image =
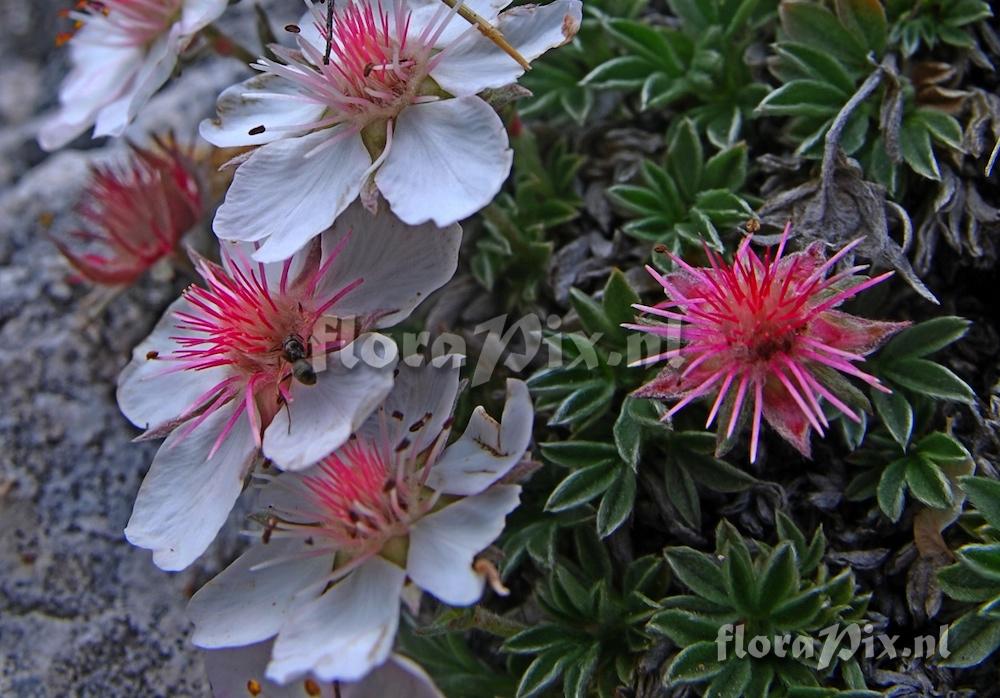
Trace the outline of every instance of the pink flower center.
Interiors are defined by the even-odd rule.
[[[195,401],[185,415],[199,414],[185,428],[187,434],[210,414],[233,399],[240,400],[229,423],[216,442],[216,449],[244,411],[256,427],[255,436],[259,442],[261,432],[282,404],[292,399],[288,388],[293,376],[303,382],[315,382],[315,375],[308,361],[312,355],[336,351],[354,338],[337,325],[318,328],[318,323],[338,301],[363,282],[360,278],[337,290],[320,293],[320,282],[349,239],[345,237],[322,264],[314,264],[314,269],[290,279],[294,257],[284,262],[279,279],[268,278],[265,267],[224,246],[223,251],[229,272],[203,259],[197,260],[197,268],[207,284],[203,287],[191,286],[183,293],[191,309],[176,312],[178,335],[173,338],[181,348],[162,358],[179,363],[173,370],[203,370],[219,367],[229,367],[228,376]],[[316,333],[319,329],[329,333],[320,338]]]
[[[392,120],[409,104],[438,98],[425,92],[436,92],[427,79],[437,60],[434,45],[453,15],[443,3],[441,11],[418,33],[410,32],[411,14],[402,0],[392,0],[392,12],[384,10],[381,1],[352,0],[345,6],[335,10],[328,29],[325,9],[313,5],[313,20],[324,47],[300,41],[301,52],[281,47],[272,48],[281,62],[261,58],[254,67],[264,72],[282,77],[297,84],[307,98],[328,108],[321,120],[311,124],[295,125],[296,129],[326,127],[347,122],[354,127],[350,132],[356,132],[373,123]]]
[[[81,23],[96,21],[104,22],[110,31],[105,43],[116,45],[133,46],[146,46],[165,32],[178,18],[182,9],[183,0],[84,0],[77,5],[78,10],[69,15]]]

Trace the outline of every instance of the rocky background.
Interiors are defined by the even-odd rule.
[[[149,279],[110,300],[70,281],[70,272],[46,234],[72,225],[71,209],[93,158],[113,157],[117,145],[83,137],[63,152],[46,155],[33,141],[42,116],[56,105],[58,85],[67,69],[66,50],[55,49],[53,37],[68,26],[57,10],[72,4],[69,0],[0,0],[0,382],[3,404],[0,410],[0,694],[3,698],[210,696],[200,657],[187,640],[190,626],[183,612],[188,596],[235,555],[239,541],[236,521],[194,567],[175,576],[156,569],[148,552],[130,546],[122,536],[133,500],[157,444],[129,444],[136,432],[118,412],[114,396],[116,377],[130,353],[187,281]],[[249,69],[232,59],[203,55],[151,104],[131,135],[139,141],[146,130],[172,127],[181,138],[195,138],[198,121],[212,111],[216,94]],[[252,8],[243,2],[226,15],[224,28],[236,35],[254,37]],[[295,19],[282,15],[296,9],[293,3],[275,2],[274,22]]]

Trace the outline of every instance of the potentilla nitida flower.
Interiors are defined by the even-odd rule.
[[[445,283],[455,271],[461,234],[460,227],[407,226],[386,211],[374,216],[358,207],[348,210],[335,226],[284,263],[264,264],[251,261],[252,245],[222,244],[222,266],[198,257],[195,264],[206,285],[191,287],[170,307],[149,337],[136,348],[119,381],[118,402],[129,421],[146,430],[145,439],[167,435],[140,489],[125,535],[133,544],[154,550],[154,563],[167,570],[183,569],[202,553],[225,520],[260,454],[284,469],[304,469],[339,447],[391,390],[396,359],[396,346],[387,338],[367,330],[389,326],[408,316],[425,296]]]
[[[333,221],[358,196],[373,210],[380,192],[396,215],[412,225],[431,220],[445,226],[473,214],[492,200],[509,173],[512,156],[503,122],[478,92],[511,84],[523,73],[521,65],[440,0],[351,0],[335,9],[330,32],[327,28],[326,5],[313,5],[296,30],[297,48],[271,47],[276,59],[262,58],[252,66],[262,73],[221,93],[217,119],[202,122],[201,135],[216,146],[261,146],[239,168],[213,226],[219,238],[263,242],[254,258],[267,262],[287,257]],[[496,27],[528,61],[573,38],[581,22],[580,0],[557,0],[545,6],[525,5],[497,15],[505,3],[480,1],[465,3]]]
[[[533,413],[526,385],[516,379],[507,382],[507,400],[499,424],[478,406],[461,438],[446,446],[460,377],[456,357],[444,356],[419,369],[401,364],[393,392],[347,444],[307,471],[279,474],[262,487],[260,505],[264,530],[261,540],[193,597],[188,611],[197,626],[192,641],[204,648],[240,646],[276,638],[266,675],[281,684],[311,675],[323,680],[357,681],[389,658],[398,624],[401,593],[411,598],[409,582],[450,605],[466,606],[476,602],[495,569],[474,557],[501,534],[507,514],[518,505],[520,486],[499,482],[523,458],[531,436]]]
[[[214,698],[445,698],[423,669],[411,660],[395,653],[384,663],[359,681],[335,683],[308,676],[284,685],[276,683],[266,677],[265,670],[271,654],[272,642],[263,642],[243,647],[211,650],[201,653]]]
[[[174,70],[179,56],[198,32],[220,16],[227,6],[228,0],[101,0],[77,3],[77,8],[68,15],[77,22],[77,30],[70,36],[61,36],[59,42],[68,42],[72,66],[60,89],[60,109],[41,129],[38,142],[45,150],[55,150],[70,142],[93,124],[95,136],[119,136],[154,93],[167,81]]]
[[[667,419],[701,396],[713,398],[705,428],[719,418],[720,450],[734,435],[743,415],[749,413],[751,422],[750,460],[757,459],[762,419],[805,456],[810,457],[810,428],[822,434],[828,425],[821,401],[826,401],[853,421],[860,421],[860,414],[844,400],[850,386],[841,374],[852,376],[881,391],[890,392],[877,379],[855,366],[891,335],[909,324],[872,321],[836,310],[844,301],[890,277],[892,271],[872,278],[857,275],[867,267],[862,265],[835,272],[835,267],[861,240],[856,240],[826,260],[821,243],[814,243],[801,252],[784,255],[790,223],[776,250],[767,250],[762,257],[751,249],[749,236],[741,243],[730,265],[706,247],[710,267],[696,268],[671,254],[676,270],[665,275],[647,267],[669,299],[654,306],[635,305],[645,314],[644,323],[625,326],[679,342],[680,346],[639,363],[669,362],[655,379],[635,392],[636,396],[677,401],[665,415]]]
[[[174,254],[181,239],[201,218],[204,212],[204,188],[194,157],[169,137],[155,140],[154,147],[146,148],[130,145],[129,158],[125,162],[93,165],[90,178],[74,210],[81,222],[81,227],[53,241],[80,276],[90,281],[105,285],[126,285],[132,283],[157,262]]]

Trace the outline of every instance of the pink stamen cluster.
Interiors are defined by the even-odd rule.
[[[202,189],[192,157],[167,138],[157,140],[158,150],[131,147],[131,157],[124,166],[101,165],[93,167],[89,183],[74,211],[87,226],[74,231],[65,240],[53,240],[63,255],[84,278],[96,283],[108,285],[130,284],[161,259],[173,254],[180,239],[198,222],[204,211]]]
[[[81,25],[98,18],[109,25],[111,31],[103,43],[115,46],[146,46],[162,34],[178,17],[184,0],[86,0],[77,4],[77,9],[68,15]]]
[[[289,389],[296,357],[288,356],[288,341],[296,341],[313,355],[336,351],[351,339],[338,332],[321,340],[313,335],[317,324],[343,297],[364,282],[360,277],[329,295],[317,295],[318,285],[350,239],[346,235],[326,259],[307,272],[290,279],[294,257],[282,263],[280,279],[276,284],[269,280],[264,266],[224,246],[223,253],[230,273],[205,259],[196,259],[196,268],[206,283],[206,287],[192,286],[183,293],[192,310],[176,312],[177,328],[183,333],[173,338],[181,348],[161,358],[178,363],[169,371],[198,371],[222,366],[230,368],[229,375],[197,399],[185,412],[184,417],[196,415],[184,428],[183,434],[189,433],[214,412],[232,400],[237,400],[236,408],[214,445],[213,454],[244,412],[252,425],[259,446],[262,432],[280,405],[292,401]]]
[[[407,105],[435,98],[421,95],[420,88],[442,54],[433,52],[434,45],[455,13],[442,3],[441,9],[418,35],[410,34],[411,14],[403,0],[392,0],[392,12],[384,10],[381,1],[352,0],[327,19],[318,7],[313,6],[313,21],[327,47],[326,51],[301,41],[301,51],[273,45],[272,50],[279,60],[261,58],[253,67],[263,72],[284,78],[299,86],[305,99],[328,107],[323,119],[313,123],[296,125],[287,130],[317,129],[345,123],[353,127],[342,131],[336,138],[356,133],[373,122],[392,121]],[[286,99],[288,95],[274,95]]]
[[[885,337],[903,326],[869,321],[832,310],[846,300],[890,277],[891,271],[872,278],[855,276],[867,265],[854,266],[833,274],[829,273],[861,240],[856,240],[825,261],[818,246],[784,258],[788,226],[773,257],[769,248],[762,258],[750,248],[748,237],[740,244],[731,265],[706,246],[709,268],[695,268],[671,254],[678,271],[667,275],[646,267],[670,299],[655,306],[635,305],[647,315],[668,321],[664,324],[634,324],[625,326],[667,338],[679,338],[682,345],[638,363],[644,365],[666,360],[674,364],[637,392],[640,396],[680,399],[665,415],[670,418],[694,400],[716,391],[706,424],[709,428],[721,411],[729,413],[724,437],[733,435],[746,402],[753,400],[750,459],[757,458],[762,415],[787,438],[807,435],[809,425],[822,435],[828,424],[820,402],[821,397],[857,423],[861,417],[815,375],[819,366],[851,375],[884,392],[890,392],[877,379],[854,366]],[[790,411],[805,417],[804,429],[793,426]]]
[[[271,510],[276,531],[328,540],[334,548],[351,553],[353,566],[381,550],[389,540],[407,535],[412,524],[432,509],[440,495],[426,486],[428,475],[446,443],[449,431],[447,423],[433,443],[421,452],[407,439],[394,445],[386,435],[388,431],[384,422],[379,436],[355,436],[344,446],[319,463],[315,474],[301,478],[297,483],[309,504],[308,511]],[[418,431],[432,415],[426,415],[410,428]],[[397,412],[391,419],[401,421],[406,418]]]

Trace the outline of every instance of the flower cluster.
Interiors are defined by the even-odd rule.
[[[824,400],[852,420],[859,421],[861,416],[838,393],[844,379],[837,372],[853,376],[879,390],[889,392],[878,380],[854,365],[908,323],[874,322],[835,309],[845,301],[891,276],[890,272],[871,278],[857,276],[866,267],[858,265],[833,273],[834,268],[861,240],[853,242],[826,260],[819,242],[800,252],[784,255],[791,224],[787,225],[777,249],[760,256],[750,248],[750,237],[743,239],[730,265],[706,246],[709,268],[694,268],[675,255],[670,255],[677,269],[667,275],[646,267],[669,298],[655,306],[635,305],[645,316],[645,322],[625,326],[679,342],[679,346],[645,360],[643,364],[669,361],[656,378],[635,392],[640,397],[677,400],[664,417],[668,419],[697,398],[714,396],[705,427],[719,419],[720,450],[732,439],[741,420],[749,413],[751,422],[750,461],[757,460],[762,418],[807,458],[810,454],[810,429],[822,434],[829,423],[820,401]]]
[[[499,13],[502,3],[452,7],[433,0],[350,0],[344,4],[310,3],[301,24],[289,26],[295,47],[273,46],[253,66],[260,74],[221,93],[217,119],[203,122],[200,133],[215,146],[243,148],[232,185],[212,225],[220,240],[218,262],[190,250],[193,271],[201,278],[172,303],[120,376],[117,396],[122,412],[148,439],[163,438],[135,501],[124,535],[165,570],[183,570],[207,550],[249,482],[257,482],[260,541],[195,596],[190,608],[198,646],[221,649],[207,657],[216,695],[306,694],[441,696],[422,670],[393,652],[401,597],[413,603],[418,588],[451,605],[471,605],[481,597],[487,579],[502,592],[495,568],[476,557],[498,537],[519,499],[520,486],[503,480],[528,451],[534,414],[525,383],[510,379],[501,421],[475,409],[462,435],[449,444],[462,356],[446,356],[418,369],[399,362],[395,342],[377,331],[398,324],[456,271],[462,231],[456,223],[489,203],[509,173],[512,156],[503,122],[481,92],[513,83],[532,59],[572,38],[582,20],[579,0],[566,0]],[[62,85],[60,110],[43,127],[38,139],[47,150],[64,145],[93,123],[95,136],[120,134],[173,71],[182,52],[222,14],[227,0],[106,0],[80,3],[69,15],[77,30],[67,37],[74,69]],[[207,209],[206,184],[177,147],[160,144],[159,150],[133,147],[128,168],[98,168],[78,210],[87,227],[58,246],[80,273],[99,283],[127,284],[176,247]]]

